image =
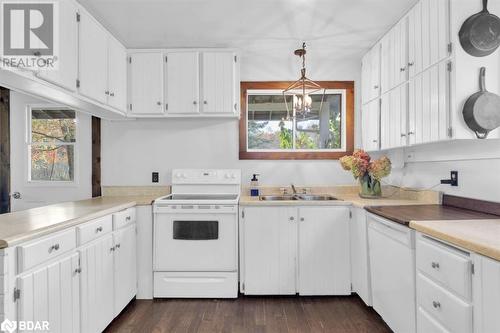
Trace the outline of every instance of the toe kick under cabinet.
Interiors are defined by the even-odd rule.
[[[135,206],[128,209],[87,222],[7,248],[0,250],[0,322],[6,319],[17,322],[19,331],[27,331],[48,326],[50,332],[68,333],[72,332],[101,333],[111,321],[117,316],[136,294],[137,287],[136,264],[136,235]]]
[[[247,295],[285,295],[289,294],[310,295],[347,295],[351,293],[349,230],[350,207],[342,206],[250,206],[240,208],[240,291]]]

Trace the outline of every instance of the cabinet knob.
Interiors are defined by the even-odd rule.
[[[293,216],[289,218],[290,221],[294,221],[294,217]]]
[[[116,96],[115,95],[114,92],[111,92],[110,95],[112,97]]]
[[[203,104],[207,105],[209,103],[205,100],[203,103]]]
[[[432,303],[433,307],[437,309],[441,307],[440,302],[437,301],[433,301]]]
[[[81,271],[81,268],[76,268],[75,270],[75,274],[77,274],[81,273],[82,269]]]
[[[300,221],[304,222],[302,221],[304,221],[306,220],[302,217],[301,216]]]
[[[111,247],[110,249],[110,253],[111,252],[115,251],[115,247]]]
[[[409,67],[414,66],[414,62],[409,62],[408,65]]]
[[[407,135],[403,133],[401,133],[401,137],[406,137]]]
[[[115,245],[115,248],[120,248],[120,244],[119,243]]]
[[[109,91],[105,91],[105,94],[108,95],[111,93]]]
[[[377,143],[379,141],[377,140],[372,140],[373,143]]]
[[[193,105],[197,105],[199,103],[197,101],[193,101]]]
[[[162,104],[159,100],[157,103],[158,107],[159,106]]]
[[[60,246],[59,244],[56,244],[52,245],[49,249],[49,253],[53,252],[51,251],[55,251],[59,250]]]
[[[376,85],[372,88],[377,89],[380,87],[377,85]]]
[[[408,132],[408,135],[412,135],[416,134],[412,131]]]
[[[96,228],[96,233],[102,232],[103,230],[102,226],[98,226],[100,227]]]
[[[439,263],[435,262],[432,262],[431,265],[431,267],[435,269],[439,269],[440,267]]]
[[[404,72],[406,69],[406,67],[402,67],[401,69],[400,67],[400,72]]]

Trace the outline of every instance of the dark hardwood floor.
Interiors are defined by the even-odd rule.
[[[110,325],[105,332],[109,333],[122,332],[281,332],[313,332],[366,333],[391,332],[389,328],[372,308],[366,307],[362,300],[356,296],[342,297],[249,297],[242,296],[234,300],[171,299],[149,300],[134,300],[127,307]]]

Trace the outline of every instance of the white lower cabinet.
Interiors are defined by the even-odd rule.
[[[469,333],[473,332],[473,308],[471,291],[472,285],[472,261],[469,253],[419,233],[416,242],[416,259],[417,277],[416,281],[417,309],[417,329],[419,333],[436,332],[446,332]],[[429,327],[434,327],[430,331]]]
[[[17,279],[16,283],[16,287],[19,292],[19,297],[17,305],[18,317],[18,321],[29,322],[37,322],[41,325],[48,324],[51,332],[58,333],[80,332],[80,324],[79,307],[80,295],[79,291],[78,256],[77,252],[64,257],[42,266],[34,271],[20,275]]]
[[[350,257],[349,252],[349,209],[336,207],[300,207],[299,211],[298,250],[299,255],[298,266],[298,291],[300,295],[351,295]]]
[[[368,251],[368,234],[366,212],[363,208],[351,207],[352,217],[350,224],[350,239],[351,269],[352,291],[357,293],[365,303],[366,305],[371,306],[372,304],[370,274]]]
[[[317,295],[341,295],[350,294],[349,219],[349,207],[308,207],[280,206],[260,207],[245,207],[241,209],[240,232],[240,275],[241,290],[248,295],[260,295],[264,294],[273,295],[286,294]]]
[[[115,231],[113,237],[114,249],[114,316],[118,315],[123,309],[137,293],[137,276],[136,253],[136,227],[134,223],[122,229]]]
[[[473,254],[475,271],[473,277],[474,319],[474,333],[489,333],[500,332],[500,262],[477,254]]]
[[[109,234],[104,236],[92,243],[80,249],[81,275],[80,287],[81,297],[81,332],[102,332],[106,327],[114,318],[113,291],[113,236]]]

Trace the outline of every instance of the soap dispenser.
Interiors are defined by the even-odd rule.
[[[257,177],[260,174],[253,174],[253,178],[251,179],[250,188],[250,195],[253,197],[258,197],[259,195],[259,185]]]

